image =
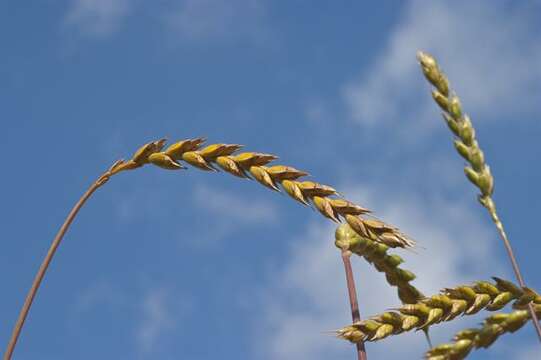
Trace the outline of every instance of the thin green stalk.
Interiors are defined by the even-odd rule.
[[[520,286],[524,287],[526,286],[521,273],[520,269],[509,240],[505,231],[503,225],[498,216],[496,209],[495,204],[492,198],[487,198],[487,205],[483,204],[490,214],[493,221],[504,244],[506,251],[511,262],[514,273]],[[534,304],[531,301],[528,305],[528,311],[535,329],[538,336],[539,341],[541,342],[541,327],[538,316],[535,310]]]

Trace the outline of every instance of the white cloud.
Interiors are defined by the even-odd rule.
[[[272,223],[276,222],[279,216],[278,211],[273,204],[261,201],[238,194],[231,194],[224,191],[219,191],[211,187],[201,184],[196,187],[194,194],[194,201],[196,206],[212,214],[220,217],[228,222],[234,221],[236,226],[240,225],[261,224]]]
[[[256,345],[267,353],[269,359],[349,359],[354,351],[351,346],[324,333],[351,322],[343,269],[338,250],[334,246],[334,226],[309,225],[305,234],[291,242],[295,244],[284,271],[275,276],[265,292],[264,308],[268,309],[265,324],[261,332],[265,334],[264,340]],[[395,250],[407,260],[402,267],[414,271],[418,276],[414,284],[427,294],[437,293],[442,287],[456,285],[501,274],[501,267],[491,251],[497,245],[492,231],[480,223],[482,212],[473,212],[465,203],[451,203],[442,201],[437,198],[426,199],[420,196],[401,197],[395,194],[364,186],[356,186],[355,190],[347,192],[349,198],[369,207],[379,206],[378,215],[418,240],[424,249],[418,249],[417,253]],[[360,259],[353,257],[353,263],[358,285],[360,307],[362,316],[374,315],[399,304],[395,289],[387,285],[383,276]],[[426,341],[421,333],[414,333],[367,345],[369,353],[373,358],[418,358],[426,349]],[[448,340],[454,330],[464,326],[464,321],[479,321],[470,317],[459,323],[441,325],[432,329],[433,339],[436,343]]]
[[[137,331],[138,344],[142,353],[147,353],[152,352],[160,336],[166,331],[174,326],[171,310],[168,305],[168,292],[162,288],[160,289],[154,289],[150,290],[145,294],[141,305],[141,309],[143,317]]]
[[[416,0],[407,5],[404,14],[396,25],[381,52],[374,60],[373,64],[363,71],[359,79],[346,85],[343,94],[350,111],[351,118],[365,126],[389,126],[410,119],[415,119],[410,126],[419,126],[424,130],[440,125],[435,119],[437,112],[436,107],[431,101],[427,86],[416,62],[415,55],[417,50],[425,50],[436,56],[464,104],[466,111],[473,115],[474,121],[496,116],[516,114],[520,111],[527,111],[536,106],[541,95],[541,70],[538,65],[541,61],[541,45],[535,13],[539,13],[539,6],[533,3],[452,1],[448,2],[435,1],[431,2]]]
[[[134,293],[111,281],[102,279],[88,285],[77,297],[69,307],[70,315],[68,319],[70,327],[74,329],[80,327],[81,321],[88,321],[89,317],[105,311],[113,312],[118,319],[120,315],[136,314],[136,325],[133,331],[135,347],[140,358],[153,358],[160,350],[160,345],[169,343],[171,339],[170,333],[176,336],[183,336],[183,328],[177,327],[180,321],[193,311],[193,301],[189,294],[181,294],[171,286],[144,285]]]
[[[131,222],[138,222],[155,223],[163,219],[163,214],[172,213],[181,213],[183,210],[177,201],[173,198],[179,194],[171,189],[165,189],[160,182],[164,180],[157,177],[150,177],[146,183],[131,183],[119,190],[113,201],[113,208],[118,220],[128,223]]]
[[[108,35],[117,30],[121,22],[130,10],[131,0],[73,0],[65,18],[66,24],[78,28],[79,31],[88,35],[97,36],[103,36]]]
[[[268,29],[265,21],[266,9],[263,0],[183,0],[176,11],[166,18],[170,28],[181,40],[194,41],[207,41],[240,39],[258,43],[268,38]]]
[[[74,313],[78,315],[85,313],[92,310],[97,307],[109,306],[110,307],[123,305],[126,300],[123,293],[109,281],[102,279],[100,279],[86,287],[78,296],[74,303],[71,306]]]
[[[248,228],[252,228],[258,226],[271,225],[277,223],[280,215],[277,207],[272,202],[263,200],[253,196],[250,197],[241,193],[231,193],[224,190],[218,190],[210,186],[203,184],[198,184],[193,193],[193,202],[196,208],[201,210],[204,215],[199,219],[212,219],[212,226],[208,227],[208,221],[202,220],[202,226],[197,225],[196,235],[188,237],[197,239],[193,245],[202,245],[215,244],[216,241],[227,237],[233,233]]]

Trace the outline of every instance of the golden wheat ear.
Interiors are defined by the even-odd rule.
[[[373,217],[366,219],[363,215],[371,214],[370,210],[341,197],[333,187],[312,181],[301,181],[300,178],[308,176],[308,172],[284,165],[269,165],[273,161],[279,158],[275,155],[257,152],[238,152],[243,145],[218,143],[201,147],[206,139],[200,138],[180,140],[163,150],[166,141],[162,139],[145,144],[135,153],[133,157],[124,167],[120,167],[119,171],[132,169],[148,164],[155,165],[165,169],[172,170],[184,169],[182,162],[201,170],[214,171],[218,169],[240,178],[251,178],[267,188],[278,192],[282,191],[293,199],[304,205],[312,204],[319,213],[329,219],[338,223],[345,220],[360,236],[393,248],[409,248],[414,246],[415,242],[397,228]]]

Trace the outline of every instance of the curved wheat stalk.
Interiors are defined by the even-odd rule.
[[[82,207],[95,191],[106,183],[118,168],[124,164],[121,160],[113,164],[113,166],[100,176],[89,188],[78,201],[70,212],[53,241],[34,279],[31,287],[28,293],[13,330],[5,353],[3,359],[10,360],[21,332],[23,326],[38,289],[52,260],[56,251],[69,227]]]
[[[114,175],[124,171],[136,169],[148,164],[152,164],[168,170],[177,170],[185,168],[180,162],[183,161],[192,166],[205,171],[218,171],[218,167],[226,172],[241,178],[253,178],[266,187],[279,192],[281,187],[292,198],[305,205],[312,203],[322,215],[336,222],[344,219],[361,235],[390,247],[411,247],[415,243],[396,228],[377,220],[363,219],[360,215],[370,213],[370,211],[338,196],[338,192],[334,188],[311,181],[298,181],[298,179],[309,174],[291,167],[281,165],[265,166],[278,157],[274,155],[254,152],[236,152],[243,146],[236,144],[214,144],[201,148],[204,141],[202,137],[176,142],[163,150],[166,143],[165,138],[147,143],[138,149],[129,161],[119,160],[95,181],[72,209],[51,245],[39,269],[28,293],[13,330],[3,360],[10,360],[27,316],[36,294],[51,261],[66,232],[80,209],[92,194]]]

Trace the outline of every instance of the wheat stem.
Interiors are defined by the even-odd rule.
[[[496,211],[495,203],[492,198],[490,202],[491,206],[485,206],[489,212],[494,223],[498,230],[500,236],[506,249],[508,256],[511,262],[514,273],[521,287],[525,287],[526,286],[524,281],[517,261],[512,248],[509,240],[502,224]],[[535,329],[539,339],[541,342],[541,327],[539,323],[539,319],[536,310],[535,312],[534,304],[530,302],[528,306],[529,313],[532,319],[533,325]]]
[[[346,278],[348,292],[352,316],[353,323],[360,321],[360,314],[358,305],[356,288],[350,259],[351,255],[350,251],[345,249],[341,251],[341,256],[343,261]],[[364,342],[360,341],[356,343],[357,355],[358,360],[366,360],[367,358]]]
[[[70,212],[53,240],[47,253],[35,277],[31,286],[12,332],[10,340],[3,358],[5,360],[10,360],[18,340],[20,334],[31,306],[46,272],[65,234],[81,208],[94,192],[109,180],[115,170],[119,169],[123,162],[118,161],[95,181],[82,196],[75,205]]]

